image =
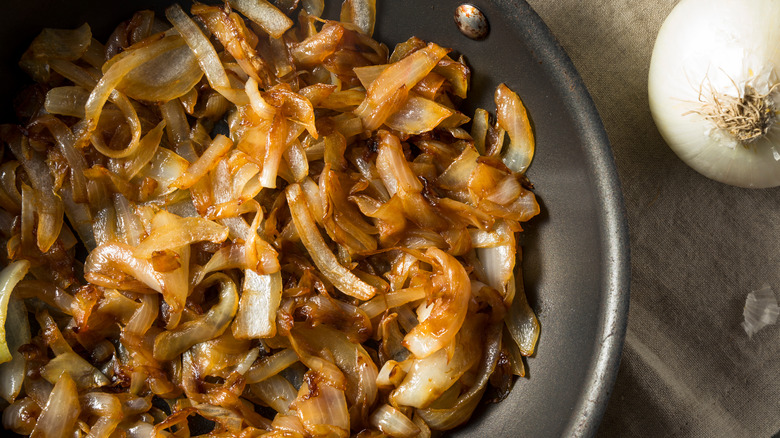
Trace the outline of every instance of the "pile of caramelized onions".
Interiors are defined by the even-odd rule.
[[[231,0],[221,5],[194,4],[189,12],[174,4],[162,18],[143,10],[118,27],[104,44],[94,39],[88,24],[73,30],[45,29],[32,43],[19,64],[36,82],[19,97],[16,108],[21,124],[0,126],[4,146],[0,170],[0,236],[3,246],[0,279],[0,396],[4,401],[2,426],[19,434],[38,436],[188,436],[202,432],[217,436],[363,436],[422,437],[463,424],[482,399],[499,400],[510,391],[514,375],[524,376],[523,357],[533,354],[540,327],[516,277],[520,224],[540,212],[525,172],[533,157],[534,139],[522,101],[503,84],[495,92],[495,119],[480,108],[471,118],[457,109],[469,90],[470,69],[448,49],[413,37],[391,50],[373,39],[375,0],[344,0],[339,22],[322,19],[323,0]]]

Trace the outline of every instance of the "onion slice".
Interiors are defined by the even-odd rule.
[[[195,54],[198,60],[199,65],[205,74],[211,86],[219,92],[226,90],[230,90],[230,83],[226,71],[213,46],[206,37],[195,22],[188,16],[178,4],[174,4],[165,10],[165,15],[171,23]],[[232,101],[231,97],[233,97],[231,93],[226,93],[225,97]]]
[[[265,0],[228,0],[231,6],[243,14],[258,25],[273,38],[278,39],[294,24],[291,19],[270,3]]]
[[[251,269],[246,269],[245,273],[241,296],[238,309],[232,330],[235,337],[239,339],[256,339],[272,337],[276,335],[276,313],[281,300],[282,290],[282,280],[281,271],[273,274],[262,275]]]
[[[410,438],[417,437],[420,432],[420,428],[405,415],[395,408],[389,405],[385,404],[375,410],[370,417],[370,424],[380,430],[380,431],[393,437],[404,438]]]
[[[327,279],[342,292],[353,297],[363,300],[369,299],[375,295],[376,289],[358,278],[356,275],[341,265],[336,257],[326,244],[319,231],[308,207],[300,185],[297,183],[289,185],[286,192],[292,218],[301,240],[318,268]]]
[[[364,34],[368,36],[372,36],[376,20],[376,0],[343,0],[339,19],[343,22],[351,23]]]
[[[390,401],[397,405],[425,408],[429,406],[448,389],[479,360],[479,352],[481,348],[481,331],[485,318],[478,315],[472,315],[458,334],[453,345],[454,353],[450,356],[446,350],[440,349],[424,358],[412,360],[411,367],[402,382],[390,395]]]
[[[27,273],[30,268],[30,262],[26,260],[20,260],[7,265],[0,273],[0,363],[8,362],[12,360],[12,355],[8,347],[6,340],[6,331],[9,327],[6,327],[9,302],[13,290],[17,284]],[[13,332],[19,329],[15,327],[12,327]]]
[[[31,339],[27,310],[23,301],[12,298],[8,303],[7,311],[3,327],[12,327],[12,330],[5,330],[5,344],[10,351],[12,357],[11,361],[0,364],[0,397],[12,404],[16,398],[20,393],[25,375],[27,361],[22,353],[19,352],[19,347],[29,343]]]
[[[30,436],[55,437],[61,437],[72,436],[75,431],[76,422],[81,411],[76,384],[66,372],[56,383],[38,419],[35,427]]]
[[[512,91],[504,84],[500,84],[497,88],[495,93],[496,115],[499,126],[505,129],[510,138],[510,143],[504,152],[502,159],[509,169],[517,173],[524,173],[530,165],[534,154],[534,137],[525,107],[517,94]]]
[[[219,296],[219,302],[206,313],[191,321],[186,322],[172,330],[162,332],[154,339],[154,358],[163,361],[172,360],[197,343],[209,340],[222,334],[230,323],[238,308],[238,296],[235,283],[223,273],[216,273],[205,279],[202,286],[207,287],[212,283],[219,283],[220,287]]]
[[[436,268],[436,272],[433,278],[435,289],[428,298],[432,305],[432,309],[428,317],[405,336],[403,343],[417,358],[424,358],[436,352],[453,340],[463,324],[467,313],[469,300],[471,296],[471,282],[464,268],[454,257],[435,247],[430,247],[425,254]]]

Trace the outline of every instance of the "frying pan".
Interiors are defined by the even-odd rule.
[[[494,112],[493,91],[502,81],[520,95],[528,109],[537,141],[536,157],[528,173],[543,211],[529,223],[519,242],[523,248],[522,281],[533,308],[538,313],[542,329],[536,354],[527,360],[528,377],[516,381],[510,395],[500,403],[480,406],[468,424],[450,433],[454,437],[499,437],[594,436],[604,411],[617,372],[627,320],[629,297],[629,244],[622,195],[609,143],[596,109],[572,63],[538,15],[522,0],[476,0],[472,3],[483,11],[491,25],[487,38],[473,41],[460,33],[453,21],[453,11],[461,3],[449,0],[379,0],[375,38],[391,47],[413,35],[454,49],[456,54],[463,54],[473,71],[471,96],[466,103],[466,115],[479,106]],[[12,98],[26,81],[16,64],[27,45],[44,27],[73,28],[88,21],[97,37],[104,40],[118,23],[141,9],[155,9],[160,15],[171,0],[138,0],[114,2],[99,0],[29,0],[4,3],[0,17],[0,103],[0,121],[12,122]],[[338,17],[338,1],[331,1],[325,17]]]

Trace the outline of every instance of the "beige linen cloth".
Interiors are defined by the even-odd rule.
[[[606,437],[770,437],[780,432],[780,323],[766,328],[749,339],[740,325],[746,294],[767,284],[780,296],[780,188],[761,190],[740,189],[710,181],[684,165],[666,145],[655,127],[648,108],[647,75],[654,41],[662,22],[677,1],[667,0],[528,0],[568,53],[594,99],[610,139],[624,193],[630,232],[632,280],[629,322],[619,374],[598,435]]]

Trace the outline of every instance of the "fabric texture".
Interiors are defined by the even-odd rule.
[[[591,93],[608,133],[622,185],[630,233],[632,278],[629,321],[619,374],[598,435],[606,437],[770,437],[780,432],[780,323],[766,328],[749,339],[741,325],[746,295],[766,284],[780,297],[780,188],[758,190],[742,189],[711,181],[686,166],[667,146],[655,127],[648,107],[647,77],[654,40],[664,19],[677,2],[670,0],[528,0],[566,50]]]

